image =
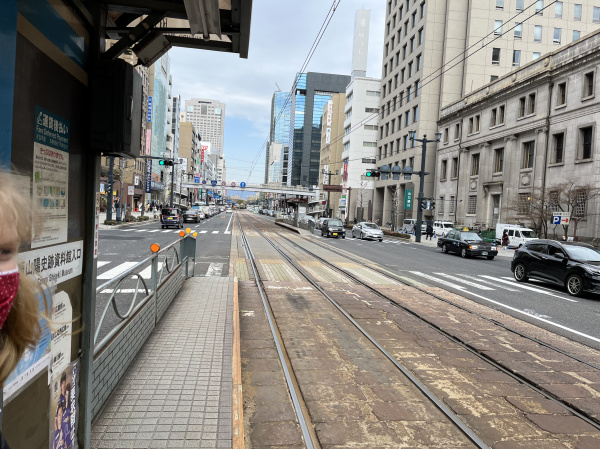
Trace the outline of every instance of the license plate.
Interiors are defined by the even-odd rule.
[[[337,233],[333,233],[333,236],[337,236],[339,234]]]
[[[172,220],[174,219],[170,217],[170,218],[167,219]]]
[[[482,255],[488,255],[488,252],[484,251],[483,250]]]

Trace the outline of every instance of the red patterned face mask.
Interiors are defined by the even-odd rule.
[[[0,273],[0,329],[2,329],[12,306],[18,290],[19,284],[19,273],[18,269],[17,269]]]

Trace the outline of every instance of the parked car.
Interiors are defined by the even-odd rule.
[[[229,207],[226,209],[226,213],[231,213],[234,211]]]
[[[468,231],[452,230],[444,237],[439,237],[437,245],[441,248],[443,253],[453,252],[461,255],[463,258],[475,256],[482,256],[487,257],[488,260],[493,260],[498,253],[497,246],[486,242],[474,231]]]
[[[183,215],[180,209],[176,208],[172,208],[168,207],[161,210],[161,224],[163,229],[169,226],[173,226],[179,228],[183,228]]]
[[[328,217],[321,217],[316,221],[315,226],[316,229],[321,229],[322,225],[323,225],[324,221],[328,219]]]
[[[359,237],[361,240],[366,239],[370,239],[379,240],[381,243],[383,240],[383,232],[376,223],[366,222],[361,222],[354,225],[351,234],[352,238]]]
[[[193,209],[189,209],[183,213],[183,221],[186,222],[193,222],[197,223],[201,220],[198,214],[198,211]]]
[[[509,240],[509,246],[512,248],[517,248],[529,241],[536,240],[539,238],[532,229],[512,224],[504,224],[498,223],[496,226],[496,240],[501,241],[504,230],[507,232]]]
[[[449,221],[444,221],[438,220],[433,222],[433,227],[434,233],[438,236],[443,236],[447,235],[448,232],[453,229],[454,225],[453,223]]]
[[[551,240],[539,239],[525,243],[516,250],[511,263],[511,270],[516,280],[520,282],[527,282],[530,278],[540,280],[566,288],[567,292],[573,296],[580,296],[585,292],[600,293],[600,251],[588,244],[576,242],[560,242]]]
[[[331,236],[336,238],[340,236],[345,240],[345,230],[342,221],[339,219],[333,218],[329,218],[322,223],[321,232],[321,236],[329,237]]]

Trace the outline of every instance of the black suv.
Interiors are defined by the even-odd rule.
[[[163,229],[169,226],[173,226],[179,228],[183,228],[183,215],[181,210],[177,208],[172,208],[163,208],[161,211],[161,224]]]
[[[541,280],[566,288],[569,294],[573,296],[581,296],[584,291],[600,293],[600,251],[588,244],[576,242],[560,242],[552,240],[539,239],[527,242],[516,251],[511,262],[511,269],[516,280],[520,282],[525,282],[530,278]]]
[[[342,221],[339,219],[331,218],[324,221],[321,227],[321,236],[325,236],[328,237],[332,236],[336,238],[340,236],[345,240],[345,230]]]

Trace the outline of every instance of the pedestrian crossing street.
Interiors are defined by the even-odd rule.
[[[137,230],[139,229],[114,229],[121,232],[142,233],[174,233],[178,234],[182,229],[175,229],[177,230],[169,229],[165,230],[161,229],[155,229],[151,230],[145,229]],[[195,231],[199,234],[204,234],[208,233],[215,234],[223,233],[223,234],[227,235],[231,234],[231,231],[212,231],[203,230],[199,231]],[[190,229],[196,229],[199,227],[197,226],[193,227],[190,227]]]

